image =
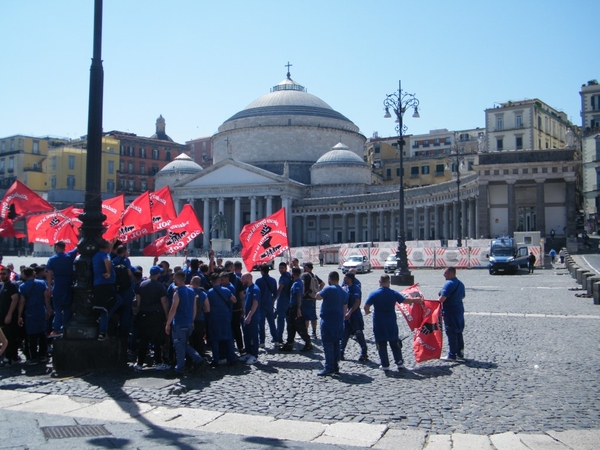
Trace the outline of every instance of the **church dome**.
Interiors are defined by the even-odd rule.
[[[370,184],[371,176],[371,170],[368,164],[361,158],[353,152],[349,150],[349,147],[340,142],[329,151],[319,158],[315,164],[310,168],[311,174],[311,184],[316,185],[347,184],[347,183],[360,184]]]
[[[340,142],[329,151],[319,158],[313,166],[334,165],[349,165],[368,166],[361,157],[349,150],[349,147]]]
[[[190,156],[184,153],[182,153],[173,159],[174,160],[169,163],[162,168],[157,174],[158,175],[182,174],[183,175],[195,174],[203,170],[201,166],[192,160]]]

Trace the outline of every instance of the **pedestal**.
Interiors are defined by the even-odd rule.
[[[231,252],[231,246],[232,240],[230,239],[222,239],[216,238],[211,240],[211,248],[216,252],[214,253],[221,252]]]
[[[395,274],[390,277],[391,283],[392,285],[403,286],[410,286],[414,285],[414,276],[410,274]]]
[[[103,369],[118,369],[125,368],[127,364],[127,343],[126,338],[112,337],[104,341],[99,341],[95,339],[80,339],[82,340],[60,338],[54,339],[53,346],[52,361],[53,369],[57,372],[85,371]]]

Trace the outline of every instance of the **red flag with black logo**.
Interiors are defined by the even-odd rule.
[[[150,207],[149,194],[147,190],[146,192],[135,199],[127,208],[123,214],[119,222],[110,226],[108,230],[104,233],[104,239],[111,241],[117,237],[122,243],[126,243],[142,237],[153,232],[152,219]]]
[[[288,250],[289,246],[285,216],[285,208],[281,208],[280,210],[270,216],[244,226],[239,236],[242,247],[242,258],[247,269],[250,270],[257,265],[268,262]]]
[[[41,214],[28,217],[26,222],[27,226],[28,242],[33,243],[41,243],[50,245],[54,245],[55,242],[50,242],[48,238],[49,236],[53,235],[55,229],[65,222],[71,222],[70,219],[59,211],[55,211],[47,214]]]
[[[421,308],[412,308],[413,305],[403,303],[401,304],[396,304],[396,308],[401,311],[408,324],[409,328],[413,331],[421,326],[423,317],[423,312]],[[419,298],[423,298],[423,294],[419,289],[417,283],[401,291],[401,294],[410,298],[416,297]]]
[[[77,228],[71,220],[64,220],[54,227],[49,227],[47,230],[47,236],[48,244],[52,246],[61,240],[65,245],[65,251],[69,252],[76,247],[79,239]]]
[[[125,210],[124,197],[123,193],[121,195],[108,199],[107,199],[102,202],[102,213],[107,217],[103,224],[106,228],[110,228],[113,224],[119,224],[122,216]]]
[[[156,232],[167,228],[172,220],[174,220],[177,216],[173,202],[169,186],[166,186],[161,189],[150,194],[150,204],[152,215],[153,230]]]
[[[170,223],[166,235],[159,238],[144,248],[142,253],[146,256],[160,256],[164,254],[174,254],[185,249],[190,242],[196,237],[200,235],[203,231],[193,208],[190,204],[186,204],[177,218]]]
[[[0,236],[7,238],[13,237],[16,238],[22,238],[26,237],[26,235],[14,229],[14,222],[8,218],[4,218],[0,224]]]
[[[53,211],[54,207],[40,196],[18,180],[7,190],[1,204],[0,218],[8,218],[15,221],[29,214],[48,211]]]
[[[64,216],[68,217],[76,228],[79,228],[82,224],[81,220],[79,219],[79,215],[83,213],[85,211],[81,208],[75,208],[74,206],[70,206],[60,211]]]

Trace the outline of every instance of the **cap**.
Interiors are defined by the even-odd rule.
[[[163,271],[162,267],[158,266],[153,266],[150,270],[150,275],[152,276],[163,273]]]
[[[302,265],[305,267],[309,267],[307,268],[313,269],[313,265],[312,262],[307,262]]]

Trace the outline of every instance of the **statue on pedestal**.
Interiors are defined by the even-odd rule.
[[[218,212],[218,213],[214,215],[212,222],[212,226],[210,230],[211,233],[215,231],[217,232],[217,238],[225,238],[227,231],[227,225],[225,216],[222,212]]]

